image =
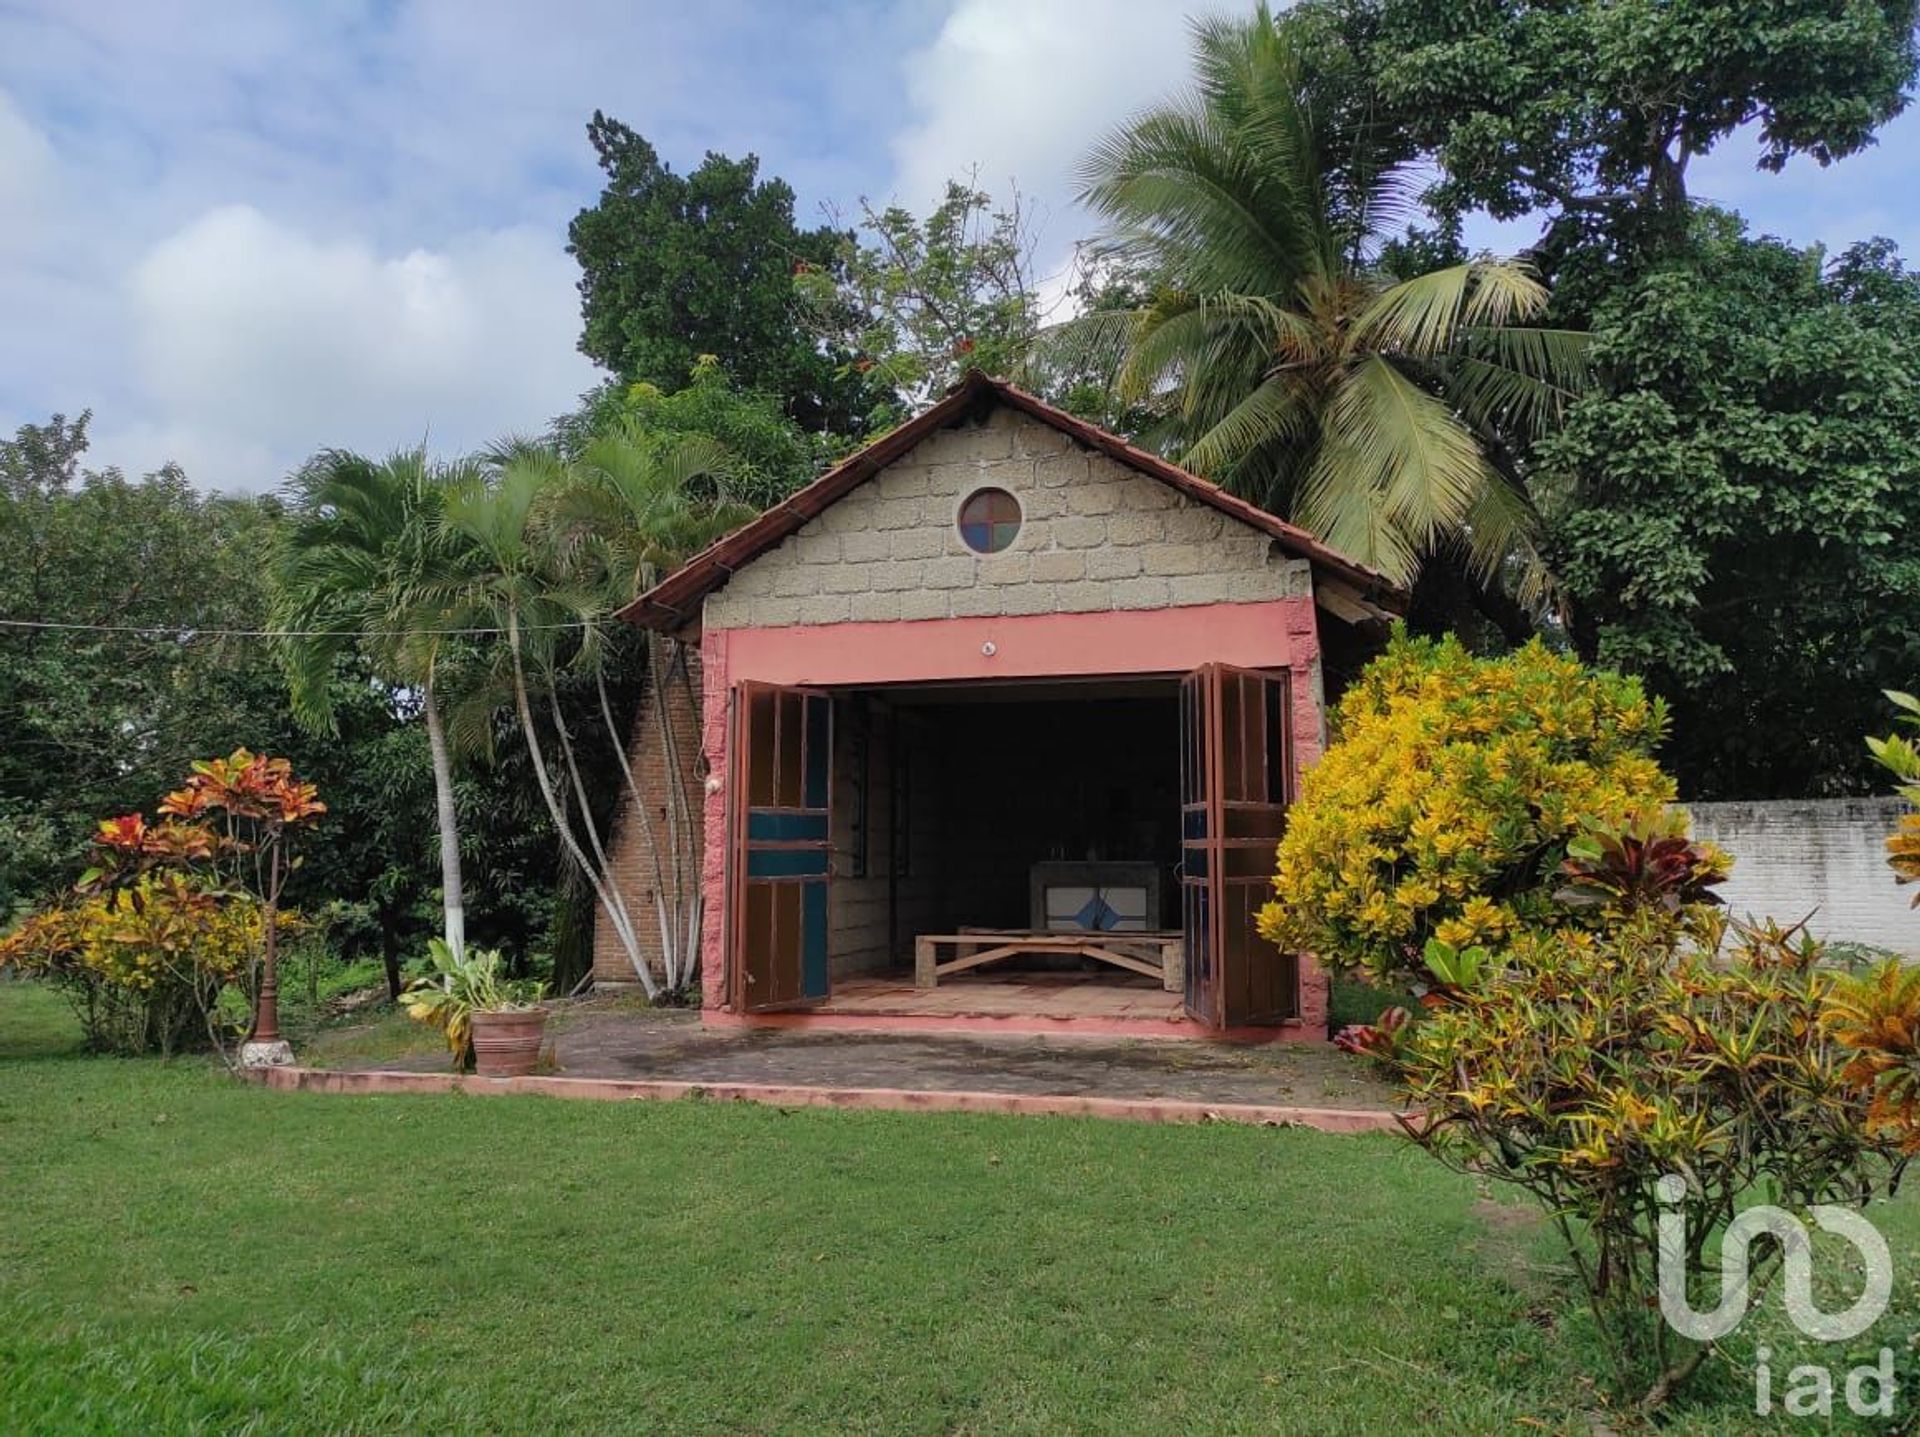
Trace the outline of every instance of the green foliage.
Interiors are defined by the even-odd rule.
[[[908,410],[938,395],[973,367],[998,376],[1014,373],[1040,319],[1031,275],[1032,240],[1018,193],[1002,208],[972,180],[948,182],[942,201],[923,221],[897,204],[878,211],[863,200],[857,232],[842,239],[832,266],[805,264],[796,268],[795,284],[804,315],[823,344],[850,357],[844,370],[901,398]],[[896,421],[906,416],[898,407],[888,418]]]
[[[1283,947],[1313,953],[1336,972],[1359,968],[1375,981],[1424,981],[1429,938],[1452,952],[1565,920],[1552,895],[1569,846],[1589,823],[1620,826],[1671,803],[1675,787],[1650,755],[1665,729],[1665,711],[1634,679],[1590,670],[1536,642],[1505,659],[1474,658],[1453,638],[1433,642],[1399,633],[1341,698],[1330,748],[1306,774],[1279,850],[1274,900],[1260,913],[1261,932]]]
[[[1792,155],[1808,155],[1823,165],[1869,145],[1877,127],[1904,109],[1915,65],[1914,0],[1877,0],[1837,6],[1826,0],[1688,0],[1656,5],[1508,0],[1465,6],[1444,0],[1309,0],[1304,21],[1340,44],[1333,50],[1369,81],[1373,123],[1400,131],[1410,149],[1438,161],[1445,175],[1433,198],[1445,212],[1483,209],[1503,219],[1542,210],[1623,230],[1659,219],[1676,221],[1685,204],[1685,167],[1745,125],[1757,121],[1761,167],[1778,171]]]
[[[1920,669],[1920,437],[1911,420],[1920,396],[1920,282],[1882,246],[1859,246],[1829,266],[1820,253],[1746,238],[1733,218],[1709,215],[1698,224],[1689,250],[1606,299],[1594,319],[1594,356],[1603,389],[1573,406],[1561,431],[1538,447],[1534,486],[1547,500],[1550,556],[1577,610],[1575,638],[1596,661],[1639,674],[1672,704],[1676,733],[1668,758],[1690,793],[1704,799],[1857,791],[1866,774],[1858,736],[1876,720],[1880,692]]]
[[[1674,1173],[1684,1178],[1690,1277],[1705,1275],[1713,1238],[1755,1196],[1793,1206],[1819,1202],[1864,1203],[1887,1172],[1880,1143],[1868,1135],[1865,1097],[1845,1073],[1846,1050],[1823,1034],[1823,1008],[1833,984],[1818,943],[1771,928],[1732,927],[1700,910],[1670,911],[1627,904],[1599,933],[1565,928],[1523,934],[1435,991],[1427,1015],[1390,1054],[1418,1116],[1408,1128],[1420,1145],[1451,1166],[1526,1191],[1558,1224],[1612,1354],[1621,1391],[1659,1407],[1709,1349],[1673,1350],[1671,1331],[1647,1300],[1658,1288],[1658,1183]],[[1760,1268],[1780,1261],[1774,1246]]]
[[[818,352],[798,321],[792,285],[797,266],[830,266],[841,238],[828,228],[802,232],[793,221],[794,191],[780,179],[760,180],[758,158],[731,159],[711,152],[691,174],[677,175],[644,137],[597,110],[587,129],[606,182],[599,199],[571,221],[569,250],[580,263],[584,329],[579,348],[623,382],[647,382],[668,393],[687,386],[702,355],[718,355],[742,387],[779,396],[790,415],[808,429],[855,433],[868,408],[863,384],[840,375],[834,357]]]
[[[640,445],[656,464],[666,465],[674,451],[698,439],[717,443],[727,452],[727,494],[755,508],[769,507],[806,483],[845,452],[847,441],[803,430],[783,413],[779,400],[769,395],[739,389],[712,355],[697,359],[688,386],[670,393],[646,382],[625,384],[612,380],[588,394],[579,409],[555,422],[551,437],[566,457],[577,458],[594,437],[618,431]]]
[[[111,469],[86,469],[87,417],[23,426],[14,440],[0,442],[0,617],[132,629],[153,625],[155,632],[0,629],[0,928],[13,909],[44,901],[63,888],[99,814],[132,812],[172,783],[196,755],[250,745],[285,754],[327,790],[354,823],[320,837],[290,895],[303,904],[321,891],[359,892],[419,868],[416,831],[423,811],[396,823],[389,765],[376,756],[403,730],[390,696],[370,685],[364,665],[346,660],[328,676],[339,736],[318,738],[294,723],[278,663],[267,639],[218,632],[268,628],[267,570],[284,522],[277,499],[201,495],[171,466],[136,482]]]
[[[1532,599],[1546,580],[1533,548],[1534,515],[1511,467],[1498,458],[1502,445],[1550,425],[1584,377],[1584,336],[1531,326],[1547,307],[1547,291],[1525,264],[1473,259],[1405,277],[1386,273],[1368,258],[1410,200],[1408,175],[1376,164],[1354,135],[1334,133],[1306,70],[1314,55],[1297,28],[1261,9],[1252,21],[1209,21],[1197,27],[1198,90],[1190,99],[1145,113],[1102,142],[1085,164],[1086,201],[1110,226],[1106,245],[1155,282],[1146,304],[1130,312],[1095,313],[1062,327],[1052,346],[1084,354],[1117,353],[1120,396],[1154,403],[1164,417],[1155,438],[1189,466],[1313,530],[1335,547],[1405,584],[1436,549],[1461,545],[1483,580],[1504,574]]]
[[[429,942],[430,973],[414,981],[402,996],[401,1003],[410,1019],[441,1031],[460,1068],[472,1066],[471,1026],[473,1014],[526,1011],[538,1006],[546,986],[537,980],[506,977],[506,961],[500,951],[470,946],[457,955],[437,938]]]

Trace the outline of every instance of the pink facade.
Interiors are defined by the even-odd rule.
[[[728,743],[731,692],[743,680],[823,688],[907,683],[1179,675],[1207,662],[1290,673],[1292,740],[1301,767],[1317,760],[1323,745],[1318,632],[1312,597],[1116,612],[709,630],[701,639],[705,755],[710,776],[705,790],[704,919],[701,962],[704,1016],[708,1022],[825,1027],[871,1027],[873,1022],[821,1014],[733,1015],[727,1005],[725,957]],[[931,1017],[918,1021],[920,1030],[1064,1031],[1107,1036],[1185,1036],[1206,1033],[1201,1025],[1133,1024],[1088,1018],[1063,1020],[1028,1030],[1002,1020]],[[1212,1034],[1229,1037],[1324,1037],[1328,995],[1325,974],[1305,961],[1300,979],[1300,1019],[1276,1035],[1272,1032]]]

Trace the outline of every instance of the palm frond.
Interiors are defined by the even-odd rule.
[[[1524,267],[1509,262],[1478,260],[1441,268],[1393,285],[1381,292],[1354,321],[1352,332],[1355,346],[1389,351],[1428,360],[1453,350],[1467,327],[1496,328],[1513,320],[1529,318],[1546,308],[1547,291]]]
[[[1420,555],[1431,551],[1442,537],[1459,529],[1489,486],[1500,482],[1473,436],[1446,405],[1411,382],[1388,360],[1375,356],[1360,362],[1347,374],[1330,399],[1316,452],[1304,480],[1296,518],[1342,551],[1374,564],[1399,582],[1411,581]]]
[[[1270,376],[1193,443],[1183,456],[1186,466],[1202,474],[1216,477],[1226,475],[1251,454],[1269,445],[1303,440],[1311,433],[1313,421],[1312,404],[1289,375]]]
[[[1496,476],[1469,511],[1459,533],[1470,566],[1483,580],[1506,588],[1522,606],[1537,613],[1550,605],[1558,595],[1559,583],[1538,547],[1538,514],[1525,495],[1504,476]]]

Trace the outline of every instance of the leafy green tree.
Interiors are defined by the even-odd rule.
[[[1538,448],[1538,489],[1550,495],[1550,552],[1574,604],[1576,645],[1592,659],[1639,673],[1671,704],[1675,733],[1667,755],[1689,797],[1800,795],[1853,790],[1869,773],[1857,736],[1878,721],[1882,689],[1901,687],[1920,667],[1920,434],[1912,422],[1920,399],[1920,282],[1883,243],[1858,246],[1830,264],[1821,252],[1748,237],[1735,217],[1709,212],[1697,222],[1691,246],[1608,299],[1595,316],[1594,351],[1603,386],[1573,408],[1562,431]]]
[[[846,453],[852,441],[806,431],[785,415],[775,396],[739,389],[716,360],[696,361],[689,385],[670,394],[649,383],[606,382],[585,396],[579,408],[554,422],[550,438],[568,459],[576,459],[596,437],[616,430],[666,464],[675,450],[690,442],[705,440],[720,444],[729,454],[726,478],[729,495],[756,508],[767,508],[800,487]]]
[[[193,757],[246,743],[267,744],[284,728],[284,705],[264,642],[235,632],[260,629],[265,609],[259,570],[279,521],[271,501],[200,495],[172,465],[136,481],[115,470],[85,468],[89,415],[23,426],[12,440],[0,441],[0,620],[0,712],[0,915],[59,886],[99,815],[136,810],[163,789]]]
[[[626,383],[645,382],[669,393],[687,386],[702,355],[716,355],[742,387],[778,395],[790,415],[810,430],[856,431],[865,408],[862,382],[836,375],[835,359],[818,351],[798,321],[792,278],[800,266],[831,266],[841,238],[828,228],[803,231],[795,224],[793,190],[779,178],[761,180],[756,156],[735,160],[711,152],[689,175],[677,175],[643,136],[596,110],[587,130],[606,181],[599,199],[571,221],[569,249],[581,265],[582,351]]]
[[[1679,0],[1654,6],[1593,0],[1307,0],[1289,18],[1312,36],[1321,72],[1334,77],[1346,110],[1397,136],[1404,152],[1437,161],[1442,178],[1429,197],[1443,214],[1483,210],[1501,219],[1541,213],[1556,226],[1551,249],[1564,249],[1602,238],[1615,252],[1685,243],[1688,165],[1750,123],[1757,130],[1760,166],[1776,171],[1797,154],[1827,164],[1871,144],[1875,129],[1904,108],[1915,65],[1915,0],[1868,0],[1836,6],[1829,0]]]
[[[1016,370],[1040,320],[1032,272],[1033,240],[1018,193],[1002,206],[971,181],[949,181],[942,200],[924,220],[898,204],[878,209],[864,200],[856,231],[842,237],[834,266],[802,266],[795,281],[804,314],[824,344],[851,355],[850,367],[898,396],[905,409],[917,407],[947,389],[970,367],[1005,376]]]
[[[0,441],[0,618],[99,627],[30,629],[0,626],[0,927],[11,909],[64,888],[99,816],[139,811],[196,759],[244,745],[285,755],[325,788],[331,814],[303,848],[304,862],[289,884],[289,901],[317,916],[337,899],[352,898],[352,914],[328,935],[344,953],[377,952],[394,964],[417,940],[430,856],[419,838],[429,803],[424,746],[401,697],[374,681],[357,655],[345,658],[330,676],[336,730],[319,736],[295,723],[269,628],[268,567],[285,523],[279,499],[201,495],[172,467],[137,481],[86,466],[88,416],[24,427],[13,441]]]
[[[455,637],[447,633],[446,610],[431,597],[435,586],[444,588],[473,564],[441,519],[449,488],[474,476],[470,468],[436,466],[421,451],[401,452],[379,463],[345,451],[328,451],[304,467],[289,486],[295,514],[277,557],[273,611],[277,627],[287,631],[281,645],[293,707],[302,722],[320,733],[337,731],[335,674],[344,655],[362,654],[381,683],[416,693],[428,737],[439,839],[445,942],[456,955],[465,947],[465,910],[452,760],[443,717],[442,675]]]
[[[1110,223],[1109,246],[1158,280],[1149,301],[1136,311],[1096,314],[1065,329],[1082,346],[1120,343],[1122,397],[1165,401],[1164,442],[1189,465],[1315,531],[1340,549],[1405,582],[1442,546],[1461,545],[1482,577],[1517,564],[1523,585],[1544,577],[1532,548],[1534,513],[1516,472],[1501,461],[1503,436],[1547,425],[1582,378],[1582,336],[1524,326],[1546,309],[1547,291],[1521,264],[1475,259],[1408,277],[1388,275],[1371,257],[1409,201],[1407,176],[1320,126],[1297,32],[1262,9],[1251,22],[1209,22],[1196,27],[1197,94],[1190,100],[1145,113],[1102,143],[1086,163],[1086,201]]]

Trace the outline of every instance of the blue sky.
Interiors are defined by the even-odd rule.
[[[573,347],[579,327],[565,224],[599,189],[583,126],[596,105],[636,126],[682,169],[708,149],[754,153],[797,188],[803,220],[867,196],[924,206],[945,176],[975,167],[990,189],[1019,183],[1043,217],[1042,268],[1057,266],[1087,225],[1071,204],[1073,162],[1101,131],[1184,81],[1184,16],[1198,6],[1175,0],[625,0],[413,0],[216,3],[212,0],[0,0],[0,427],[93,407],[96,458],[140,473],[175,458],[203,485],[268,489],[302,456],[326,444],[382,451],[421,439],[449,452],[542,424],[596,378]],[[1920,257],[1920,118],[1889,126],[1877,150],[1827,171],[1799,163],[1777,178],[1752,171],[1753,147],[1739,140],[1694,167],[1694,192],[1741,208],[1760,230],[1835,245],[1880,232]]]

